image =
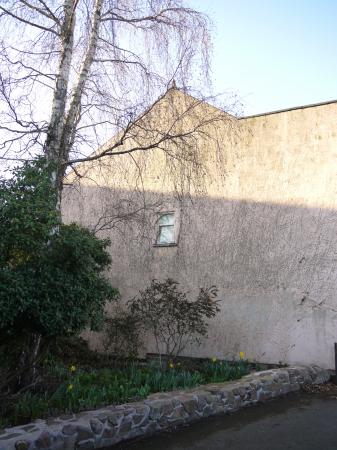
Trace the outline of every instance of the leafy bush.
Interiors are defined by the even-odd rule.
[[[217,295],[217,289],[213,286],[209,288],[201,288],[195,301],[189,300],[186,293],[179,290],[177,282],[171,279],[168,279],[162,282],[153,280],[148,288],[140,292],[139,296],[134,298],[128,303],[128,307],[131,314],[137,322],[139,327],[142,327],[153,336],[156,344],[157,353],[172,356],[178,356],[191,341],[200,343],[200,338],[207,335],[208,319],[215,316],[219,309],[216,299]]]
[[[54,337],[60,335],[73,335],[81,332],[84,328],[99,329],[103,323],[105,303],[115,299],[118,293],[103,276],[103,271],[109,267],[111,259],[106,249],[110,241],[97,238],[92,232],[75,224],[63,225],[56,207],[56,195],[51,186],[51,170],[47,166],[45,161],[42,159],[15,170],[11,179],[0,179],[0,335],[1,339],[11,336],[25,337],[26,350],[21,361],[26,360],[26,365],[32,365],[36,357],[42,337]]]
[[[77,334],[87,326],[96,329],[102,325],[105,302],[115,299],[117,292],[101,274],[110,265],[111,259],[106,249],[109,244],[109,240],[101,240],[88,230],[75,224],[67,225],[60,224],[59,216],[55,210],[54,193],[50,186],[50,173],[43,169],[43,160],[16,170],[12,180],[1,180],[0,189],[0,233],[2,237],[0,251],[0,333],[21,333],[26,330],[49,336]]]
[[[39,159],[35,163],[27,164],[20,168],[14,169],[11,178],[0,178],[0,267],[14,269],[23,265],[29,261],[38,260],[48,243],[52,229],[60,225],[60,216],[55,207],[56,201],[56,195],[50,183],[51,169],[46,167],[46,163],[43,159]],[[17,278],[18,274],[14,274],[13,279]],[[13,292],[17,291],[14,286]]]

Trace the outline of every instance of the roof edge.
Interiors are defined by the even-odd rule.
[[[269,115],[277,114],[281,113],[295,110],[311,108],[321,106],[337,103],[337,99],[333,100],[322,102],[298,106],[282,109],[277,110],[263,113],[256,114],[245,116],[239,117],[238,120],[241,120]]]

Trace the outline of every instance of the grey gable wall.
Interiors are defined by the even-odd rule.
[[[112,239],[111,251],[113,262],[109,275],[114,285],[120,289],[124,299],[128,299],[155,278],[162,279],[169,276],[180,281],[184,288],[194,294],[200,286],[214,284],[219,287],[219,296],[222,300],[220,314],[211,324],[208,339],[199,347],[195,346],[186,350],[186,354],[198,356],[235,357],[243,350],[249,359],[266,362],[315,363],[325,367],[333,367],[333,344],[337,339],[337,302],[336,298],[337,276],[337,146],[337,103],[329,104],[240,120],[240,128],[235,138],[226,140],[226,132],[221,139],[227,151],[222,170],[213,163],[211,144],[205,146],[208,160],[207,191],[202,195],[192,195],[192,202],[186,198],[181,204],[156,178],[156,155],[144,175],[145,196],[151,204],[160,199],[162,210],[175,210],[179,218],[179,241],[176,247],[160,248],[153,246],[156,234],[155,213],[148,212],[149,225],[144,230],[139,222],[128,224],[123,233],[115,229],[100,233]],[[119,199],[131,198],[137,201],[139,194],[133,191],[131,182],[116,183],[116,174],[102,169],[104,176],[93,174],[101,183],[83,182],[80,191],[69,188],[65,190],[63,205],[64,220],[93,224],[103,209],[103,205],[113,204]],[[101,348],[100,335],[87,332],[87,336],[94,347]],[[154,351],[149,341],[147,350]],[[108,182],[110,174],[115,183]]]

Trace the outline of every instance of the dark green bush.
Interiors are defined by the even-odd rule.
[[[115,299],[119,295],[102,273],[109,267],[111,260],[107,250],[110,241],[100,239],[87,229],[75,224],[65,225],[61,223],[60,214],[57,208],[56,196],[51,183],[51,168],[42,159],[14,170],[13,177],[0,179],[0,336],[2,344],[6,339],[16,337],[17,342],[22,341],[22,350],[19,366],[10,368],[18,371],[17,383],[14,389],[31,382],[36,375],[36,362],[43,337],[49,338],[76,335],[87,327],[96,330],[102,327],[106,303]],[[20,374],[25,373],[25,379]]]
[[[111,259],[106,249],[110,241],[97,238],[92,232],[75,224],[67,225],[61,224],[59,214],[55,208],[55,195],[50,183],[50,173],[42,159],[33,164],[15,170],[12,179],[1,179],[0,187],[0,334],[21,334],[26,331],[40,334],[44,336],[71,335],[78,333],[88,326],[97,330],[102,324],[105,303],[116,298],[117,292],[103,276],[103,271],[110,265]]]

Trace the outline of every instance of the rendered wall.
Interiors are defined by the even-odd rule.
[[[337,226],[337,103],[238,120],[235,129],[225,126],[217,131],[217,142],[223,145],[225,157],[220,166],[215,160],[211,141],[203,143],[208,168],[203,194],[192,192],[192,201],[183,198],[182,202],[175,201],[169,181],[163,183],[159,176],[160,155],[152,154],[143,174],[143,183],[147,200],[153,203],[160,200],[163,210],[176,210],[179,217],[180,232],[178,246],[159,248],[153,246],[156,235],[155,216],[145,234],[139,224],[128,224],[127,233],[115,229],[100,233],[112,239],[111,251],[113,262],[109,275],[114,285],[120,289],[124,299],[130,298],[153,279],[174,278],[193,294],[201,286],[215,284],[219,289],[221,312],[211,325],[208,339],[202,346],[187,349],[185,353],[196,356],[237,357],[242,350],[249,359],[265,362],[316,364],[326,367],[334,367],[333,343],[337,340]],[[64,193],[63,212],[65,221],[78,221],[92,226],[106,205],[119,199],[138,198],[132,187],[132,170],[119,179],[120,169],[115,167],[93,169],[91,180],[83,181],[80,191],[69,188]],[[88,333],[92,345],[100,348],[100,336]],[[125,160],[117,164],[129,164]]]

